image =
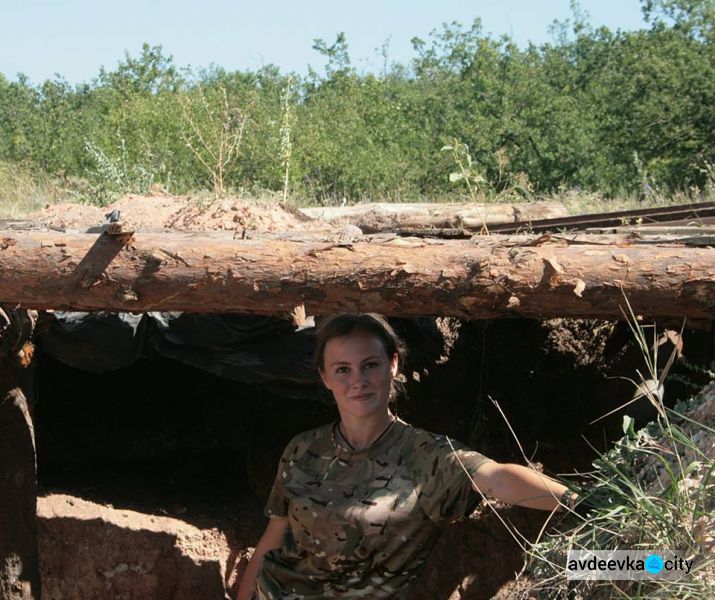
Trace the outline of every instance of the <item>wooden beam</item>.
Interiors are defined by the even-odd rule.
[[[312,218],[318,218],[331,222],[349,223],[357,226],[367,233],[398,229],[402,230],[434,228],[457,228],[469,231],[481,231],[483,227],[498,223],[526,223],[533,220],[567,217],[566,208],[560,202],[535,202],[512,204],[438,203],[370,203],[339,207],[315,207],[299,209],[302,213]]]
[[[0,301],[38,309],[144,311],[233,312],[287,316],[294,306],[304,304],[310,314],[371,310],[399,316],[440,315],[475,319],[515,316],[538,317],[591,317],[620,318],[625,291],[636,313],[654,317],[690,317],[711,319],[715,313],[715,250],[708,246],[690,246],[668,240],[646,243],[620,236],[569,236],[568,240],[552,236],[484,236],[458,242],[399,238],[377,241],[364,237],[352,243],[270,239],[237,240],[215,235],[184,233],[151,234],[138,232],[132,237],[31,231],[27,232],[0,232]]]
[[[5,311],[0,308],[0,600],[31,600],[40,598],[40,576],[36,528],[36,498],[37,488],[35,442],[29,403],[23,388],[23,383],[28,380],[26,368],[31,360],[32,348],[29,339],[33,332],[36,316],[23,311]]]

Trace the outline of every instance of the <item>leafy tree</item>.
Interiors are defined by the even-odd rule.
[[[410,198],[451,193],[449,157],[439,149],[453,138],[468,146],[474,170],[497,195],[516,188],[528,194],[575,186],[614,193],[642,190],[645,183],[664,192],[690,186],[706,187],[715,165],[715,55],[712,2],[693,0],[641,0],[649,28],[630,32],[593,29],[576,3],[572,3],[572,18],[553,25],[553,41],[520,49],[506,36],[497,39],[485,34],[479,19],[467,26],[451,22],[433,31],[426,40],[413,38],[415,56],[409,64],[388,64],[386,57],[382,74],[360,73],[351,62],[347,38],[340,32],[331,44],[319,39],[312,46],[326,60],[323,73],[310,69],[305,79],[270,66],[254,71],[230,72],[216,66],[196,72],[178,69],[160,46],[144,45],[137,56],[126,55],[112,71],[102,68],[93,82],[73,87],[59,76],[35,86],[23,75],[13,82],[0,75],[0,159],[49,173],[82,176],[99,190],[110,173],[115,190],[144,189],[154,181],[177,193],[216,184],[186,142],[186,111],[181,99],[204,97],[207,115],[219,115],[226,105],[239,108],[245,117],[240,149],[221,169],[221,189],[251,188],[285,190],[285,141],[290,134],[291,152],[288,187],[303,196],[324,201],[344,198]],[[289,80],[295,91],[287,120],[285,94]]]

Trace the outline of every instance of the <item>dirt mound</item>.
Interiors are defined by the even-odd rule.
[[[67,495],[50,495],[38,499],[38,541],[41,563],[43,596],[57,600],[81,598],[170,598],[192,600],[196,598],[223,598],[231,570],[242,557],[242,549],[231,547],[225,535],[216,528],[200,529],[177,519],[124,510],[116,510]]]
[[[70,203],[61,203],[48,205],[43,209],[30,214],[29,219],[35,220],[50,226],[66,229],[77,229],[81,230],[104,223],[107,210],[96,206]]]
[[[209,201],[202,201],[190,196],[174,196],[162,195],[144,196],[128,194],[105,208],[88,205],[70,203],[50,205],[32,214],[30,218],[54,227],[81,230],[102,225],[107,222],[104,216],[114,210],[121,210],[122,220],[136,230],[225,231],[267,233],[290,231],[318,231],[330,229],[323,221],[309,218],[296,209],[273,202],[248,200],[237,198]]]
[[[487,600],[499,594],[505,599],[514,600],[515,596],[508,593],[513,587],[513,578],[522,568],[524,560],[518,544],[490,507],[483,504],[476,513],[466,520],[450,524],[440,538],[410,595],[410,600]],[[548,517],[548,513],[514,506],[510,507],[492,501],[491,504],[510,525],[529,541],[535,541],[541,528]]]

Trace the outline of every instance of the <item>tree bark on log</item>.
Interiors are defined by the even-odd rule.
[[[22,311],[11,311],[7,313],[0,308],[0,600],[40,600],[40,577],[37,541],[36,514],[36,500],[37,488],[35,442],[30,407],[22,386],[27,374],[22,372],[31,358],[31,346],[27,343],[34,327],[35,317]]]
[[[372,203],[341,207],[304,208],[300,211],[311,218],[320,218],[329,222],[342,221],[358,226],[366,233],[372,233],[398,229],[402,230],[434,228],[461,229],[469,231],[481,231],[484,225],[500,223],[528,222],[536,220],[563,217],[567,216],[567,211],[560,202],[537,202],[516,204],[479,204],[471,203],[449,204],[415,203],[411,204],[391,203]]]
[[[515,316],[621,318],[624,292],[637,314],[654,317],[688,317],[712,319],[715,312],[715,249],[672,243],[640,243],[621,236],[573,235],[568,240],[551,236],[485,236],[463,241],[444,241],[397,238],[385,241],[363,239],[350,243],[264,239],[237,240],[204,234],[176,233],[158,234],[138,233],[129,239],[118,236],[40,232],[0,232],[0,302],[18,304],[27,308],[79,310],[225,312],[287,316],[296,305],[304,304],[309,313],[318,315],[341,311],[375,311],[398,316],[439,315],[475,319]]]

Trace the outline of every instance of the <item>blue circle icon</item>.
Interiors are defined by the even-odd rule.
[[[647,557],[645,561],[645,567],[648,572],[652,574],[658,574],[663,570],[664,564],[663,560],[660,556],[656,554],[652,554]]]

